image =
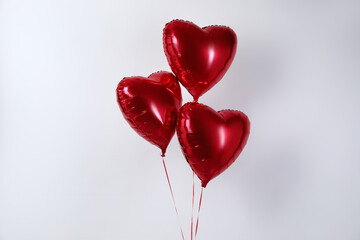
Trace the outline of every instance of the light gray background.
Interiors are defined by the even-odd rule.
[[[199,100],[217,110],[231,108],[245,111],[252,123],[251,135],[243,153],[229,169],[211,182],[206,188],[200,222],[198,240],[268,240],[360,240],[360,82],[360,28],[359,1],[279,1],[275,0],[233,1],[112,1],[58,0],[42,1],[0,0],[1,14],[0,152],[0,240],[45,240],[180,239],[178,226],[161,162],[159,150],[138,136],[126,123],[116,103],[115,90],[117,83],[125,76],[141,75],[146,76],[158,70],[169,70],[162,46],[162,30],[166,22],[176,18],[190,20],[201,26],[216,24],[230,26],[238,35],[237,54],[228,72],[216,86]],[[189,240],[192,174],[181,152],[175,137],[168,148],[167,161],[180,213],[180,219]],[[183,89],[184,101],[191,100],[189,94]]]

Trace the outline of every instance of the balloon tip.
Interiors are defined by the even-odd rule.
[[[201,184],[202,188],[206,188],[207,185],[209,181],[202,181]]]
[[[161,153],[161,157],[165,157],[166,150],[166,146],[164,149],[164,147],[160,147]]]

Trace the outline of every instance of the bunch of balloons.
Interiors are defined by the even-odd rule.
[[[173,73],[162,71],[154,73],[147,77],[126,77],[120,81],[116,90],[118,103],[123,114],[130,125],[139,135],[160,148],[164,157],[168,145],[176,130],[179,142],[183,153],[192,170],[200,178],[202,187],[206,187],[209,181],[220,174],[234,162],[243,149],[249,136],[250,124],[248,117],[240,111],[230,110],[215,111],[208,106],[198,103],[198,99],[220,81],[231,64],[235,55],[237,43],[236,35],[231,28],[224,26],[209,26],[201,28],[191,22],[180,20],[174,20],[166,24],[163,33],[163,45],[166,56]],[[186,88],[193,97],[193,102],[187,103],[182,106],[182,98],[179,82]]]

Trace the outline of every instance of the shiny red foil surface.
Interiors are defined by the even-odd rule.
[[[126,77],[120,81],[116,90],[118,103],[125,118],[133,129],[142,137],[151,143],[159,147],[164,155],[167,147],[174,134],[175,130],[178,110],[181,106],[182,102],[181,90],[178,82],[176,78],[172,73],[163,71],[152,74],[147,78],[139,76],[133,77]]]
[[[205,105],[193,102],[185,104],[180,110],[177,125],[177,134],[184,155],[192,169],[202,182],[202,186],[205,187],[209,181],[220,174],[230,166],[237,158],[243,149],[247,141],[250,131],[250,123],[248,117],[243,113],[239,111],[229,110],[224,110],[217,112],[211,108]]]
[[[231,28],[224,26],[210,26],[201,28],[190,22],[179,20],[174,20],[167,24],[163,31],[163,41],[164,49],[169,65],[181,83],[190,93],[194,98],[195,102],[202,95],[219,82],[228,69],[232,62],[235,55],[237,43],[236,35]]]

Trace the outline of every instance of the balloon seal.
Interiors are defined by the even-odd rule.
[[[198,101],[198,97],[194,97],[193,100],[193,102],[197,103]]]
[[[206,181],[202,180],[204,181],[201,181],[201,184],[202,188],[206,188],[207,185],[209,181],[208,180]]]

